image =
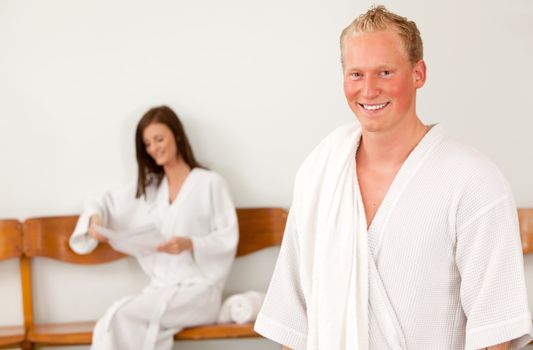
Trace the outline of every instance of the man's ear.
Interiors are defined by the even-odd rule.
[[[417,89],[422,87],[425,83],[426,79],[426,66],[425,61],[422,59],[420,60],[414,64],[413,69],[413,74],[415,86]]]

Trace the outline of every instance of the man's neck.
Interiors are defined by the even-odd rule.
[[[387,132],[366,132],[363,130],[360,144],[357,153],[357,160],[360,165],[383,166],[401,166],[411,152],[425,135],[429,128],[422,123],[417,117],[415,120],[407,125],[401,125],[394,129]]]

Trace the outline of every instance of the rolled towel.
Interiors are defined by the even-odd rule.
[[[230,312],[231,299],[232,297],[230,296],[223,302],[217,319],[217,323],[230,323],[232,322]]]
[[[243,293],[234,295],[227,298],[222,305],[219,315],[218,320],[219,323],[225,323],[234,322],[238,324],[242,324],[253,321],[256,319],[264,300],[266,294],[254,291],[250,291]]]

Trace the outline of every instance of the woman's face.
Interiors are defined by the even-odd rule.
[[[153,158],[157,165],[161,166],[165,166],[173,162],[177,161],[178,157],[177,147],[174,135],[168,126],[162,123],[155,122],[148,125],[143,132],[143,140],[147,153]]]

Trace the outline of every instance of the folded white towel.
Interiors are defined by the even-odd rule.
[[[249,291],[247,292],[233,295],[227,298],[223,303],[217,321],[219,323],[227,323],[234,322],[238,324],[242,324],[253,321],[255,320],[263,303],[265,297],[264,293],[253,291]]]

